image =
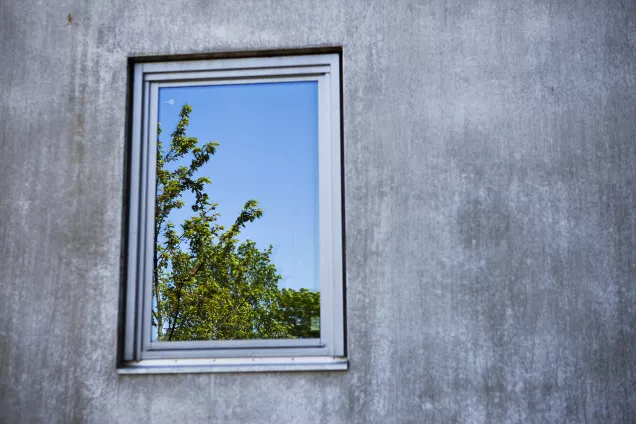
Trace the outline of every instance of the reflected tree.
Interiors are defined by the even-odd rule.
[[[218,143],[212,141],[199,146],[199,140],[186,134],[192,107],[184,104],[179,116],[179,121],[167,147],[157,140],[157,161],[152,323],[156,330],[156,339],[161,341],[192,340],[268,339],[276,338],[319,337],[319,332],[311,324],[311,317],[319,316],[319,294],[308,290],[278,290],[278,283],[281,277],[271,259],[272,247],[260,251],[252,240],[239,241],[238,235],[246,225],[261,217],[263,213],[256,200],[248,200],[230,228],[218,224],[217,205],[210,200],[205,188],[210,182],[209,178],[197,175],[197,171],[215,154]],[[193,195],[192,215],[177,225],[170,220],[171,212],[186,207],[183,197],[188,192]]]
[[[305,288],[299,290],[285,289],[281,290],[280,305],[283,316],[293,336],[300,338],[320,338],[319,324],[320,308],[320,293],[311,291]]]

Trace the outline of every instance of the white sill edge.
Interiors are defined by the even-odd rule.
[[[170,374],[203,373],[252,372],[277,372],[300,371],[346,371],[348,367],[348,359],[338,357],[295,357],[293,358],[221,358],[199,359],[156,359],[125,363],[116,371],[121,375],[146,374]]]

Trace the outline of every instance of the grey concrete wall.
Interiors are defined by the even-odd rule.
[[[343,1],[185,1],[181,0],[41,1],[0,1],[0,421],[8,423],[287,423],[630,423],[636,421],[636,6],[633,1]],[[128,56],[316,47],[344,46],[344,122],[348,300],[350,371],[342,373],[117,376],[116,359]]]

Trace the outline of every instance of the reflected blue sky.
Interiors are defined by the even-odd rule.
[[[213,180],[207,191],[212,201],[219,204],[217,210],[221,215],[219,223],[227,227],[233,223],[247,200],[256,199],[263,210],[263,216],[243,229],[241,239],[253,239],[261,249],[274,245],[273,261],[282,277],[279,287],[318,289],[318,95],[316,82],[279,83],[163,88],[159,90],[159,119],[162,129],[161,141],[166,146],[178,121],[178,114],[185,102],[193,106],[187,135],[198,137],[201,144],[210,141],[219,141],[217,152],[199,172]],[[170,219],[177,225],[192,214],[191,207],[187,206],[171,215]],[[185,197],[186,202],[190,204],[192,197]]]

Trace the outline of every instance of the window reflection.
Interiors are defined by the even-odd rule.
[[[156,341],[309,338],[320,338],[320,298],[318,278],[318,139],[317,82],[291,82],[287,83],[248,84],[184,87],[166,87],[159,90],[159,122],[153,287],[152,336]]]

